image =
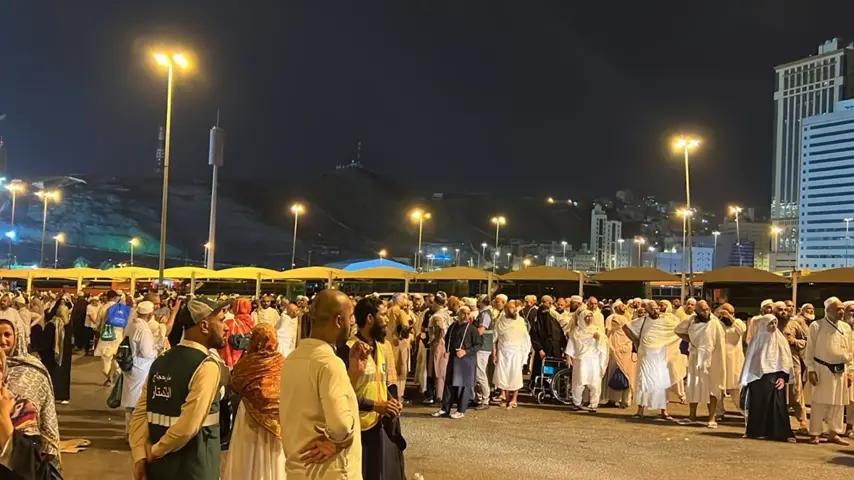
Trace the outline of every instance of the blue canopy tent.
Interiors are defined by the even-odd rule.
[[[326,265],[333,268],[338,268],[350,272],[357,271],[365,269],[382,267],[389,268],[395,268],[410,272],[417,272],[414,268],[408,265],[385,259],[374,259],[355,262],[337,262]]]

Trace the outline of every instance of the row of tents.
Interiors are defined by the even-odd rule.
[[[390,267],[379,267],[350,271],[327,267],[307,267],[282,271],[253,267],[242,267],[214,270],[197,267],[178,267],[166,269],[163,276],[167,279],[183,281],[190,280],[193,285],[195,280],[240,281],[256,281],[259,293],[262,281],[323,281],[331,285],[336,280],[369,280],[402,281],[408,286],[410,281],[485,281],[491,283],[496,281],[517,282],[521,281],[560,282],[577,282],[580,292],[584,284],[630,283],[680,283],[680,277],[655,268],[641,267],[632,267],[610,270],[589,276],[583,273],[558,267],[538,266],[525,268],[502,275],[471,267],[457,266],[421,273]],[[798,283],[821,283],[854,284],[854,267],[831,269],[802,275],[797,271],[789,277],[749,267],[727,267],[695,275],[693,279],[693,285],[714,284],[772,284],[782,285],[791,284],[795,289]],[[106,270],[86,268],[52,269],[24,269],[0,270],[0,279],[27,280],[28,292],[34,280],[77,280],[79,289],[85,281],[129,281],[132,285],[136,281],[159,279],[159,271],[142,267],[124,267]]]

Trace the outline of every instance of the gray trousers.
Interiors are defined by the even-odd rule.
[[[475,387],[476,399],[478,404],[488,404],[491,390],[489,384],[488,373],[489,361],[492,353],[488,351],[477,351],[477,358],[476,385]]]

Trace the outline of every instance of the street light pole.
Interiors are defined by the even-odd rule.
[[[478,260],[478,269],[482,268],[481,267],[481,258],[485,260],[485,251],[487,246],[488,246],[486,242],[484,242],[481,244],[482,250],[482,254],[480,258]]]
[[[295,256],[297,235],[298,225],[298,221],[300,213],[304,212],[304,208],[300,203],[296,203],[291,206],[291,212],[294,213],[294,230],[292,242],[292,255],[291,257],[292,261],[291,265],[291,269],[295,268]]]
[[[506,217],[502,216],[491,217],[491,222],[496,225],[495,246],[497,252],[499,248],[499,238],[500,226],[506,224]],[[496,268],[495,261],[493,264],[493,273],[495,273]]]
[[[6,185],[5,188],[9,190],[12,196],[11,213],[10,223],[11,231],[14,231],[15,219],[16,203],[17,193],[24,190],[24,184],[19,182],[13,182]],[[9,243],[8,256],[9,268],[11,268],[12,262],[12,258],[13,238],[9,236]]]
[[[848,259],[850,239],[849,232],[849,227],[850,223],[854,218],[847,217],[843,219],[846,224],[846,231],[845,229],[846,234],[845,243],[846,241],[845,250],[845,266],[848,267],[849,263]]]
[[[641,252],[641,248],[644,243],[645,243],[645,239],[642,237],[635,237],[634,241],[637,245],[638,251],[638,266],[641,267],[643,266]]]
[[[456,265],[459,266],[460,264],[460,249],[458,248],[455,249],[456,257]]]
[[[742,210],[742,208],[738,206],[730,206],[730,212],[734,214],[737,234],[737,243],[736,243],[738,255],[739,262],[739,266],[743,265],[741,250],[740,245],[740,235],[739,218],[739,214]]]
[[[713,236],[713,251],[712,266],[711,264],[712,270],[715,268],[716,262],[716,253],[718,237],[722,233],[718,231],[714,231],[712,232]]]
[[[59,191],[40,191],[35,194],[43,201],[43,221],[41,238],[40,257],[38,264],[40,267],[44,259],[44,252],[46,236],[46,226],[48,205],[49,199],[58,200],[59,196]]]
[[[619,256],[617,262],[617,268],[620,268],[622,257],[622,253],[623,245],[625,241],[623,238],[621,238],[617,240],[619,247]]]
[[[134,267],[134,251],[135,247],[139,241],[138,238],[133,238],[129,241],[130,247],[130,265]]]
[[[691,211],[687,209],[683,209],[676,212],[682,217],[683,221],[682,248],[683,246],[681,264],[682,262],[681,275],[681,296],[680,301],[684,303],[686,296],[686,271],[687,235],[687,228],[688,222],[687,220],[690,215]]]
[[[700,145],[700,140],[696,138],[686,137],[682,137],[676,140],[675,145],[683,150],[684,154],[685,185],[686,191],[686,209],[692,212],[690,193],[689,153],[690,150],[696,148]],[[693,284],[693,239],[692,222],[686,219],[687,225],[687,236],[688,266],[689,270],[688,279],[689,284]]]
[[[64,242],[64,238],[65,238],[63,233],[60,233],[53,237],[55,241],[55,248],[54,265],[54,269],[57,269],[58,265],[58,252],[59,244],[63,242]]]
[[[563,248],[563,256],[565,267],[568,269],[569,266],[566,253],[567,248],[568,244],[566,241],[561,241],[561,244]]]
[[[420,265],[423,269],[422,260],[423,258],[422,245],[423,223],[425,219],[431,219],[431,214],[420,209],[415,209],[410,214],[410,218],[414,221],[418,221],[419,225],[418,240],[418,246],[415,259],[415,265],[416,271]]]

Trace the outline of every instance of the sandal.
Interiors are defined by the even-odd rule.
[[[835,435],[834,437],[829,440],[829,442],[835,443],[835,444],[843,446],[849,446],[850,442],[847,441],[842,438],[838,435]]]
[[[516,402],[512,402],[508,404],[508,409],[513,409],[517,408],[518,404]]]
[[[633,419],[639,420],[643,419],[643,417],[642,415],[635,414],[630,417]]]
[[[719,423],[712,421],[714,422],[710,422],[705,426],[710,429],[717,429],[719,425],[717,424]]]
[[[811,445],[819,445],[820,443],[820,439],[818,438],[811,438],[807,443]]]
[[[786,442],[789,443],[793,444],[798,443],[796,438],[795,437],[791,437],[786,439]]]

